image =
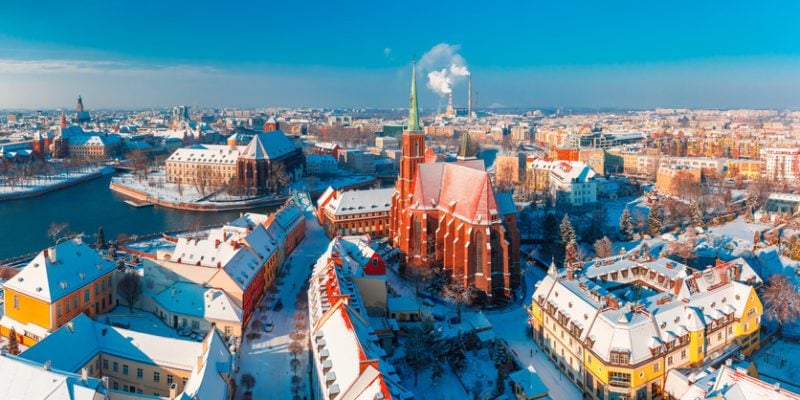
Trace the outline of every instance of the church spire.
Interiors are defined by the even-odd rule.
[[[550,276],[554,278],[558,276],[557,266],[555,265],[554,256],[551,260],[551,263],[548,268],[547,273]]]
[[[417,98],[416,79],[416,74],[415,61],[413,61],[412,64],[411,92],[409,111],[408,131],[420,131],[421,129],[419,121],[419,115]]]

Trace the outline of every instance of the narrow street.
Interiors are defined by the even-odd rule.
[[[524,366],[536,372],[549,391],[549,395],[555,400],[572,400],[581,398],[581,393],[575,385],[569,381],[544,353],[527,333],[529,328],[527,323],[528,317],[527,309],[531,303],[531,297],[535,289],[535,285],[546,273],[534,265],[526,268],[524,275],[525,289],[525,297],[521,303],[514,308],[496,312],[487,312],[486,316],[492,324],[496,334],[507,342]]]
[[[310,265],[315,262],[328,245],[329,241],[313,212],[306,209],[306,237],[289,257],[282,273],[286,274],[279,279],[278,296],[283,304],[283,308],[277,312],[265,307],[265,311],[259,311],[251,320],[271,321],[275,324],[272,332],[259,331],[259,337],[251,340],[245,335],[240,351],[240,366],[237,376],[237,385],[242,374],[249,373],[255,377],[255,385],[252,390],[254,399],[292,399],[291,383],[292,371],[290,363],[292,357],[288,347],[292,340],[289,336],[293,331],[296,297],[309,278],[311,270]],[[303,361],[302,375],[304,384],[302,393],[308,393],[309,386],[307,369],[308,359],[305,354],[299,358]],[[240,399],[245,391],[240,385],[237,392]],[[249,333],[254,331],[250,325],[245,332]]]

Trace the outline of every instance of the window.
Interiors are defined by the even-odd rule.
[[[168,384],[172,384],[173,382],[173,375],[169,374],[167,376],[167,382]]]
[[[611,352],[610,361],[611,363],[616,364],[628,364],[630,355],[628,352]]]
[[[124,375],[128,375],[129,370],[128,365],[124,364],[123,365],[123,373]]]
[[[61,317],[62,315],[62,306],[61,304],[57,304],[56,309],[57,313],[57,317]]]
[[[200,327],[199,321],[193,320],[191,324],[192,325],[192,329],[193,331],[197,331],[201,328]]]
[[[66,310],[67,313],[69,313],[71,309],[70,302],[68,298],[65,302]],[[17,308],[19,307],[14,307]]]
[[[108,360],[103,360],[103,369],[107,370],[108,368]]]
[[[667,359],[667,366],[671,366],[673,363],[673,357],[671,356],[670,355]]]
[[[84,292],[84,303],[88,303],[90,300],[90,290],[88,289],[87,288]]]
[[[657,362],[653,365],[653,370],[654,372],[658,372],[660,369],[660,364],[661,363]]]
[[[104,280],[102,281],[101,282],[101,287],[104,292],[106,289],[106,281]]]
[[[73,308],[78,309],[79,305],[79,298],[78,294],[75,294],[73,297]]]
[[[115,390],[119,390],[119,385],[117,381],[114,381],[112,385],[113,389]]]
[[[99,295],[99,287],[98,283],[95,282],[94,287],[94,289],[95,295]]]
[[[682,360],[686,358],[686,349],[683,349],[681,352],[681,358]]]
[[[609,371],[609,385],[617,387],[630,387],[631,379],[631,375],[628,373]]]
[[[232,327],[230,326],[225,326],[224,329],[225,335],[231,335],[232,333]]]
[[[112,371],[114,372],[118,372],[118,366],[119,368],[118,362],[113,362],[112,367]]]
[[[156,382],[160,382],[160,373],[158,372],[154,372],[153,375],[153,381]]]
[[[15,294],[13,300],[14,307],[15,309],[19,309],[19,296]]]
[[[142,377],[143,379],[143,369],[141,368],[137,368],[137,378],[141,379]]]

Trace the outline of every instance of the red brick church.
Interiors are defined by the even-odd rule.
[[[425,136],[419,121],[415,73],[412,68],[411,96],[408,127],[402,134],[402,158],[395,193],[392,199],[390,222],[390,236],[394,245],[400,249],[400,263],[411,270],[439,266],[450,272],[453,278],[467,286],[473,286],[485,292],[491,302],[505,301],[510,298],[512,291],[519,283],[519,233],[516,226],[515,208],[510,193],[495,193],[491,180],[482,161],[459,156],[459,161],[453,163],[435,162],[435,157],[426,157]]]

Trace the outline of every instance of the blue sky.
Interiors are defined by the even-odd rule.
[[[405,107],[410,60],[443,48],[422,67],[421,78],[427,80],[428,74],[455,65],[470,70],[480,106],[573,107],[749,107],[800,108],[800,3],[791,1],[740,2],[702,1],[643,2],[625,1],[548,2],[534,1],[486,2],[460,1],[346,2],[314,1],[249,2],[117,1],[28,2],[7,0],[0,3],[0,107],[71,107],[77,94],[83,94],[89,107],[135,107],[186,104],[217,106],[352,106]],[[442,91],[423,90],[422,106],[431,109],[445,104]],[[457,106],[465,101],[465,80],[454,74],[450,83]]]

